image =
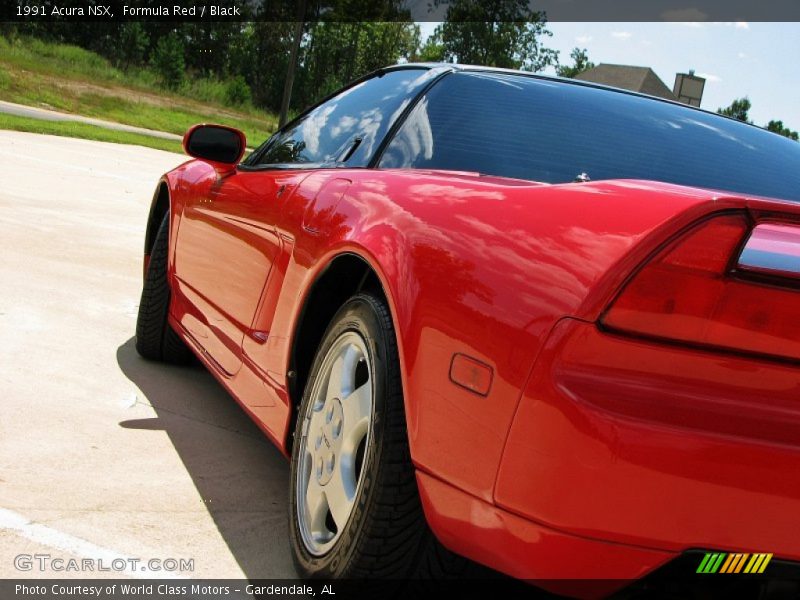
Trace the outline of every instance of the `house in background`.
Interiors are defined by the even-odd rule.
[[[651,68],[645,67],[602,63],[575,76],[575,79],[587,81],[624,89],[700,107],[705,79],[697,77],[692,70],[687,74],[677,73],[674,89],[670,90]]]

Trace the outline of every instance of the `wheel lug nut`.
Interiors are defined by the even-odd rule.
[[[326,423],[330,423],[332,421],[334,414],[334,406],[332,402],[327,409],[326,418]]]
[[[323,473],[323,461],[322,457],[319,457],[317,461],[317,477],[321,477]]]
[[[322,444],[323,439],[321,433],[316,437],[315,444],[315,450],[319,450]]]
[[[336,440],[340,435],[342,430],[342,420],[341,418],[337,418],[333,424],[332,430],[333,436]]]
[[[333,471],[335,463],[335,455],[331,453],[328,458],[327,465],[327,471],[330,475]]]

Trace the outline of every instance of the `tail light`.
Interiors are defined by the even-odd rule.
[[[712,218],[697,225],[661,251],[641,268],[629,281],[601,318],[602,325],[616,331],[697,345],[761,354],[786,359],[800,360],[800,225],[766,222],[752,226],[745,214],[728,214]]]

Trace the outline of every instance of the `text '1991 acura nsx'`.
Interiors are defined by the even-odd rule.
[[[800,155],[799,144],[759,128],[683,105],[590,84],[480,67],[408,64],[383,69],[353,83],[297,117],[244,159],[244,134],[220,125],[197,125],[184,136],[185,151],[194,158],[163,176],[154,195],[145,241],[145,278],[136,333],[137,350],[146,358],[181,363],[196,355],[291,461],[290,534],[296,565],[304,577],[411,578],[457,567],[457,554],[517,578],[545,581],[581,579],[610,580],[606,592],[693,552],[727,555],[763,555],[758,572],[800,561],[800,478]]]

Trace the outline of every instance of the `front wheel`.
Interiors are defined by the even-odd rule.
[[[168,314],[171,294],[167,274],[169,239],[169,213],[166,213],[160,225],[154,243],[142,290],[137,318],[135,347],[140,356],[152,360],[163,361],[176,364],[188,364],[192,358],[192,353],[168,323]]]
[[[405,578],[431,575],[422,571],[432,563],[429,555],[433,549],[439,557],[448,553],[435,541],[424,520],[409,451],[397,348],[391,318],[385,301],[371,294],[360,294],[350,299],[337,313],[327,331],[316,355],[298,414],[293,449],[289,506],[290,538],[296,567],[302,576],[322,578]]]

